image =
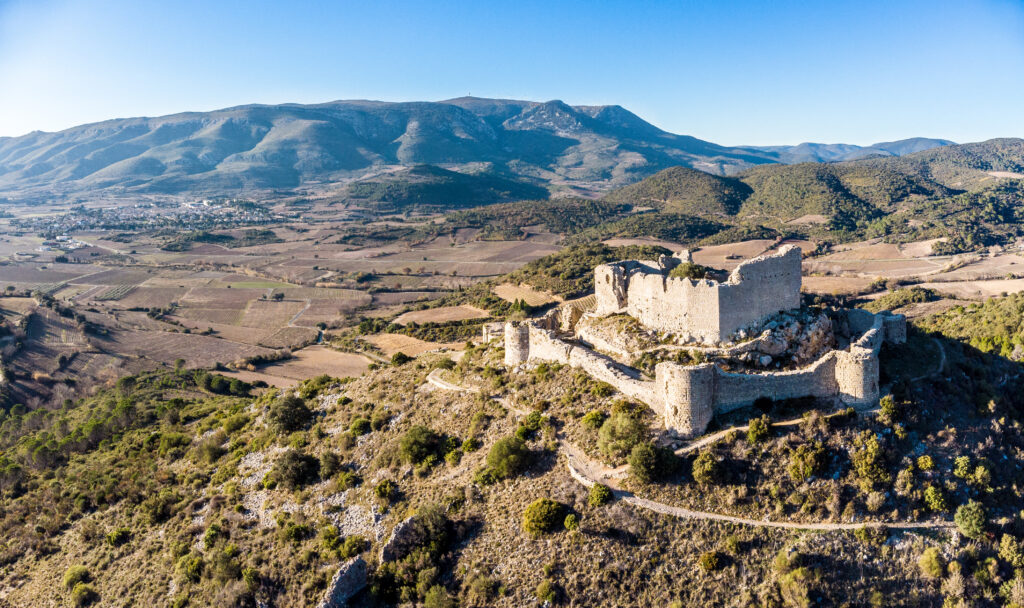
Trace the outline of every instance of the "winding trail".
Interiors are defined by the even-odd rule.
[[[748,526],[801,530],[828,531],[846,531],[864,528],[909,529],[949,529],[955,526],[954,522],[944,520],[888,522],[832,523],[807,523],[766,520],[758,520],[718,513],[692,510],[638,497],[630,492],[611,486],[614,495],[623,502],[658,513],[680,518],[722,522]],[[558,437],[557,442],[566,455],[566,463],[570,476],[588,489],[596,483],[603,483],[607,480],[623,478],[628,467],[612,468],[591,459],[576,445]],[[746,430],[748,426],[738,426],[722,430],[694,441],[676,450],[676,454],[686,454],[716,441],[732,432]],[[428,374],[427,381],[434,386],[443,390],[480,393],[479,389],[460,386],[440,378],[442,369],[436,369]],[[794,419],[775,423],[771,426],[792,426],[800,423],[803,419]],[[522,413],[517,408],[508,408],[517,413]],[[943,355],[940,372],[945,360]]]

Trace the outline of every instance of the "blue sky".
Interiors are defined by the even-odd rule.
[[[963,142],[1002,136],[1024,136],[1024,0],[902,1],[713,1],[481,2],[305,1],[0,0],[0,136],[63,128],[109,118],[213,109],[246,103],[319,102],[336,99],[439,100],[464,95],[564,101],[571,104],[619,104],[664,129],[726,144],[792,144],[804,141],[866,143],[916,136],[941,137]]]

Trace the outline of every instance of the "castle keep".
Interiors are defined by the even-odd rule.
[[[637,261],[622,261],[598,266],[595,270],[596,315],[624,313],[633,317],[649,328],[694,337],[705,343],[717,343],[739,331],[757,326],[762,320],[773,313],[800,308],[801,250],[794,246],[786,246],[776,255],[760,257],[740,264],[723,283],[707,279],[696,280],[669,277],[666,272],[681,263],[692,261],[687,250],[675,257],[663,259],[656,263]]]
[[[816,318],[800,317],[800,248],[789,246],[772,255],[759,257],[740,264],[724,282],[668,277],[672,268],[690,259],[687,252],[657,261],[625,261],[599,266],[595,271],[596,305],[582,315],[566,307],[554,310],[542,318],[504,325],[505,364],[515,366],[534,361],[553,361],[581,368],[595,379],[609,383],[624,395],[647,404],[661,416],[667,430],[683,437],[702,433],[714,415],[747,406],[760,398],[783,399],[801,397],[836,398],[849,405],[870,404],[879,399],[879,353],[883,342],[902,343],[906,338],[906,324],[903,315],[875,314],[859,309],[834,311]],[[710,353],[721,360],[769,367],[763,370],[726,371],[714,362],[687,364],[665,359],[654,365],[653,380],[606,353],[632,354],[587,329],[587,323],[616,315],[628,315],[663,340],[660,350]],[[780,367],[783,359],[795,368],[773,371],[770,366]],[[844,348],[834,348],[836,338],[846,343]],[[815,357],[807,363],[801,357],[809,353]]]

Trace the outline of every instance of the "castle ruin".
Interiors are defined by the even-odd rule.
[[[607,382],[624,395],[647,404],[663,418],[665,428],[677,436],[690,437],[703,433],[714,415],[753,404],[758,398],[784,399],[801,397],[836,398],[848,405],[874,404],[879,398],[879,352],[884,341],[898,344],[906,341],[906,323],[903,315],[875,314],[859,309],[834,311],[816,321],[802,323],[792,317],[800,309],[801,249],[789,245],[775,254],[744,261],[723,281],[669,277],[671,268],[691,260],[688,252],[654,261],[622,261],[595,268],[595,305],[582,315],[563,306],[538,319],[504,325],[505,364],[514,367],[530,362],[551,361],[578,367],[597,380]],[[687,364],[665,359],[655,364],[652,379],[608,354],[625,350],[582,328],[590,321],[608,318],[626,314],[663,340],[663,350],[712,353],[721,361],[741,361],[780,367],[788,345],[778,343],[781,326],[803,328],[828,329],[828,341],[819,341],[814,360],[793,369],[726,371],[715,361]],[[847,344],[842,349],[832,347],[833,333]]]

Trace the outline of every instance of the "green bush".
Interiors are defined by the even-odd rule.
[[[747,437],[748,443],[755,445],[767,440],[770,434],[770,428],[771,422],[767,415],[760,416],[762,417],[750,419],[748,424]]]
[[[948,512],[949,508],[948,501],[940,486],[930,485],[925,488],[924,495],[925,502],[929,510],[938,513]]]
[[[886,483],[891,480],[891,476],[886,466],[884,451],[876,434],[869,430],[865,430],[854,439],[854,448],[850,454],[852,465],[861,483],[863,489],[867,490],[872,488],[877,483]]]
[[[608,486],[598,483],[594,483],[590,489],[588,497],[588,504],[593,507],[597,507],[602,506],[612,501],[614,497],[612,490]]]
[[[371,421],[363,417],[357,417],[351,422],[349,430],[354,436],[362,436],[372,431]]]
[[[107,534],[106,539],[108,544],[115,547],[121,546],[129,541],[131,537],[131,531],[126,528],[118,528]]]
[[[87,583],[92,580],[91,575],[87,567],[80,565],[76,565],[68,568],[65,573],[63,581],[66,589],[70,591],[79,583]]]
[[[195,583],[200,580],[204,566],[203,559],[201,555],[194,553],[189,553],[179,558],[175,565],[175,569],[178,575],[187,582]]]
[[[249,416],[243,413],[241,413],[229,417],[225,419],[222,426],[225,432],[229,434],[236,432],[245,426],[249,421]]]
[[[522,520],[522,528],[529,534],[535,537],[558,530],[564,523],[566,506],[551,499],[543,498],[535,501],[528,506],[524,512]]]
[[[312,419],[313,413],[302,398],[294,395],[286,395],[279,398],[272,403],[267,414],[268,423],[273,430],[279,433],[284,434],[304,429]]]
[[[955,524],[959,530],[963,535],[973,539],[978,539],[982,538],[987,522],[985,511],[982,505],[978,502],[971,500],[969,502],[957,508],[954,517]]]
[[[158,493],[149,497],[140,504],[139,509],[149,523],[153,525],[163,522],[170,518],[174,512],[174,508],[181,499],[179,494],[169,489],[164,488]]]
[[[538,601],[549,604],[554,603],[557,598],[557,588],[553,582],[548,579],[544,579],[538,585],[535,590],[535,595]]]
[[[396,497],[398,489],[396,484],[392,480],[384,479],[379,482],[374,488],[374,492],[377,497],[384,500],[389,501]]]
[[[73,604],[78,607],[87,606],[98,600],[99,596],[92,586],[83,582],[78,582],[72,589],[71,596]]]
[[[721,467],[709,451],[704,450],[700,452],[693,462],[692,467],[692,472],[693,478],[698,484],[705,485],[710,485],[716,483],[721,475]]]
[[[440,443],[440,437],[428,427],[418,425],[409,429],[402,437],[399,443],[399,453],[404,462],[415,465],[424,461],[430,456],[436,456]]]
[[[614,412],[602,425],[598,434],[598,447],[605,456],[611,459],[620,459],[625,457],[630,453],[634,446],[645,440],[648,434],[648,430],[645,424],[632,412],[619,410]]]
[[[581,422],[583,426],[591,430],[595,431],[599,430],[607,418],[605,411],[595,409],[590,411],[582,417]]]
[[[643,442],[634,446],[627,459],[629,467],[629,472],[632,477],[642,483],[652,483],[658,476],[658,455],[652,442]]]
[[[942,579],[945,573],[945,561],[940,551],[937,547],[928,547],[921,555],[918,562],[920,570],[925,577],[936,579]]]
[[[710,551],[701,554],[698,561],[699,565],[704,571],[709,572],[717,570],[720,566],[720,558],[718,553],[714,551]]]
[[[278,483],[291,490],[297,489],[305,485],[316,481],[319,475],[320,461],[316,458],[297,450],[289,449],[282,454],[275,462],[271,470],[271,476]]]
[[[682,278],[694,280],[704,279],[708,274],[710,268],[691,262],[683,262],[678,265],[669,272],[668,276],[671,278]]]
[[[565,518],[563,524],[564,528],[569,531],[573,531],[578,530],[580,525],[578,516],[570,513]]]
[[[486,459],[487,465],[497,479],[507,479],[519,474],[529,466],[532,455],[526,444],[521,438],[512,436],[498,440],[491,448]]]
[[[815,475],[820,474],[824,466],[825,458],[825,450],[821,442],[816,441],[799,445],[796,449],[789,449],[789,464],[787,469],[790,476],[795,482],[802,482]]]
[[[408,362],[413,360],[413,358],[401,352],[397,352],[392,355],[391,362],[394,365],[398,366],[403,365]]]

